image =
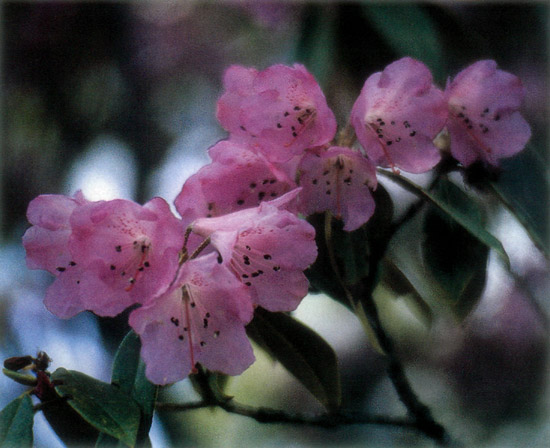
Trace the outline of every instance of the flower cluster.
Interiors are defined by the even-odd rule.
[[[352,231],[366,223],[376,208],[371,192],[377,185],[375,165],[417,173],[432,169],[442,157],[433,140],[445,128],[450,136],[452,156],[466,167],[478,159],[490,165],[521,150],[530,136],[530,130],[518,111],[524,92],[517,77],[499,70],[493,61],[480,61],[465,69],[441,91],[433,85],[431,73],[422,63],[405,57],[368,78],[351,112],[351,123],[363,149],[341,146],[334,142],[337,128],[336,121],[318,84],[302,65],[275,65],[263,71],[235,66],[228,68],[224,81],[225,91],[218,102],[217,117],[230,136],[208,149],[212,161],[187,180],[174,203],[181,217],[174,216],[165,200],[156,197],[144,205],[125,200],[90,202],[79,192],[73,197],[43,194],[31,202],[28,209],[29,228],[23,238],[29,269],[45,269],[56,277],[44,298],[47,309],[65,319],[87,309],[101,316],[114,316],[130,306],[139,306],[130,313],[129,323],[140,336],[147,377],[156,384],[167,384],[184,378],[200,363],[207,368],[234,375],[243,372],[255,359],[244,329],[258,305],[270,311],[294,311],[309,289],[304,270],[314,262],[317,254],[314,227],[298,216],[328,211],[344,222],[344,230]]]

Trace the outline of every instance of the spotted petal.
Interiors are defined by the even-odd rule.
[[[352,110],[351,120],[359,140],[367,155],[375,164],[386,167],[399,168],[412,173],[421,173],[429,170],[440,161],[440,153],[432,142],[444,126],[447,116],[446,108],[442,92],[433,85],[431,74],[426,66],[419,61],[406,57],[395,62],[386,67],[383,72],[375,73],[368,78]]]
[[[344,230],[351,231],[356,229],[368,221],[374,212],[375,204],[370,189],[375,189],[377,184],[375,167],[372,163],[357,152],[345,147],[331,147],[329,150],[309,153],[304,156],[299,167],[301,192],[300,196],[303,212],[308,215],[319,212],[330,210],[334,216],[344,221]]]
[[[182,379],[192,372],[197,361],[211,370],[233,375],[241,374],[254,360],[252,348],[246,336],[245,325],[252,319],[253,311],[248,292],[224,266],[218,264],[216,254],[211,254],[187,262],[182,266],[176,282],[168,291],[144,306],[132,312],[130,316],[130,324],[141,337],[142,344],[141,355],[146,364],[146,377],[155,384],[168,384]]]
[[[498,165],[501,158],[510,157],[523,149],[531,134],[530,127],[520,114],[519,109],[525,94],[523,86],[519,78],[502,70],[498,70],[496,62],[489,60],[477,61],[459,73],[452,82],[448,83],[445,93],[448,102],[449,116],[447,126],[451,139],[451,154],[466,167],[478,160],[493,165]]]
[[[223,127],[230,133],[233,140],[247,143],[254,151],[261,152],[271,161],[285,161],[307,148],[323,145],[332,140],[336,131],[336,123],[334,115],[327,105],[325,97],[312,75],[302,65],[296,64],[292,67],[276,64],[262,71],[233,65],[226,72],[224,79],[225,92],[218,102],[217,117]]]

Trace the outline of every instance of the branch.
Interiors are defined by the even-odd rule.
[[[419,429],[415,420],[407,418],[393,418],[382,416],[375,416],[358,413],[353,413],[339,412],[332,414],[313,415],[298,413],[290,413],[281,410],[264,407],[257,408],[237,403],[232,399],[228,400],[206,401],[180,404],[176,403],[156,403],[156,410],[161,411],[185,411],[215,406],[224,409],[226,412],[252,418],[261,423],[281,423],[312,426],[327,428],[334,428],[339,426],[357,424],[373,424],[393,426],[414,429]]]

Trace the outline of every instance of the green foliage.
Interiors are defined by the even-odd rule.
[[[523,226],[536,246],[548,257],[550,256],[549,237],[548,195],[549,195],[548,172],[547,164],[532,146],[528,146],[525,150],[513,158],[503,162],[503,168],[497,180],[490,182],[490,186]]]
[[[55,389],[58,395],[67,400],[67,404],[75,410],[82,418],[96,429],[122,441],[126,445],[132,447],[136,442],[140,421],[140,409],[136,402],[116,386],[102,382],[77,371],[69,371],[63,368],[59,368],[50,376],[55,385]]]
[[[137,445],[151,446],[148,435],[152,421],[154,410],[155,401],[158,393],[158,387],[147,380],[145,376],[145,365],[140,356],[141,343],[139,337],[131,330],[126,336],[120,345],[114,359],[111,381],[112,384],[119,387],[121,391],[133,398],[140,408],[141,415],[137,439]],[[99,437],[95,447],[112,446],[123,446],[122,442],[102,432]]]
[[[0,412],[0,446],[4,448],[19,448],[32,447],[33,443],[33,423],[34,413],[32,401],[28,394],[24,394],[11,402]]]
[[[431,206],[424,217],[423,230],[422,250],[424,264],[434,280],[444,289],[452,307],[458,316],[465,317],[477,302],[480,297],[485,284],[488,253],[488,247],[449,215],[442,212],[439,208]],[[441,198],[447,203],[451,203],[465,215],[472,217],[472,221],[482,222],[481,212],[477,204],[453,184],[447,181],[441,181],[433,193],[437,197]]]
[[[425,7],[415,4],[405,4],[394,5],[378,4],[364,4],[363,9],[364,16],[374,29],[382,36],[384,40],[393,50],[398,58],[410,56],[424,62],[432,71],[436,80],[444,83],[445,75],[445,54],[437,25],[433,18],[429,15]]]
[[[294,376],[330,411],[339,408],[341,397],[340,379],[337,358],[331,346],[315,332],[308,327],[289,316],[283,313],[272,313],[258,308],[252,321],[247,327],[247,335],[275,358]]]
[[[472,200],[457,187],[451,184],[451,182],[444,178],[439,180],[440,187],[432,191],[428,191],[417,185],[405,177],[384,170],[383,174],[393,180],[407,190],[415,194],[422,199],[427,201],[460,225],[473,236],[488,247],[495,250],[508,267],[510,266],[510,261],[500,241],[485,229],[485,225],[479,213],[474,213],[472,209],[466,205]]]

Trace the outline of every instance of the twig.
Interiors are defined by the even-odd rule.
[[[382,416],[375,416],[359,413],[352,413],[340,412],[332,414],[311,415],[300,413],[290,413],[281,410],[264,407],[260,407],[256,408],[238,403],[232,399],[228,400],[204,401],[199,402],[178,404],[179,403],[157,403],[155,408],[159,411],[185,411],[215,406],[224,409],[226,412],[252,418],[261,423],[281,423],[312,426],[327,428],[332,428],[345,425],[362,424],[373,424],[384,425],[414,429],[418,429],[415,420],[408,418],[393,418]]]

